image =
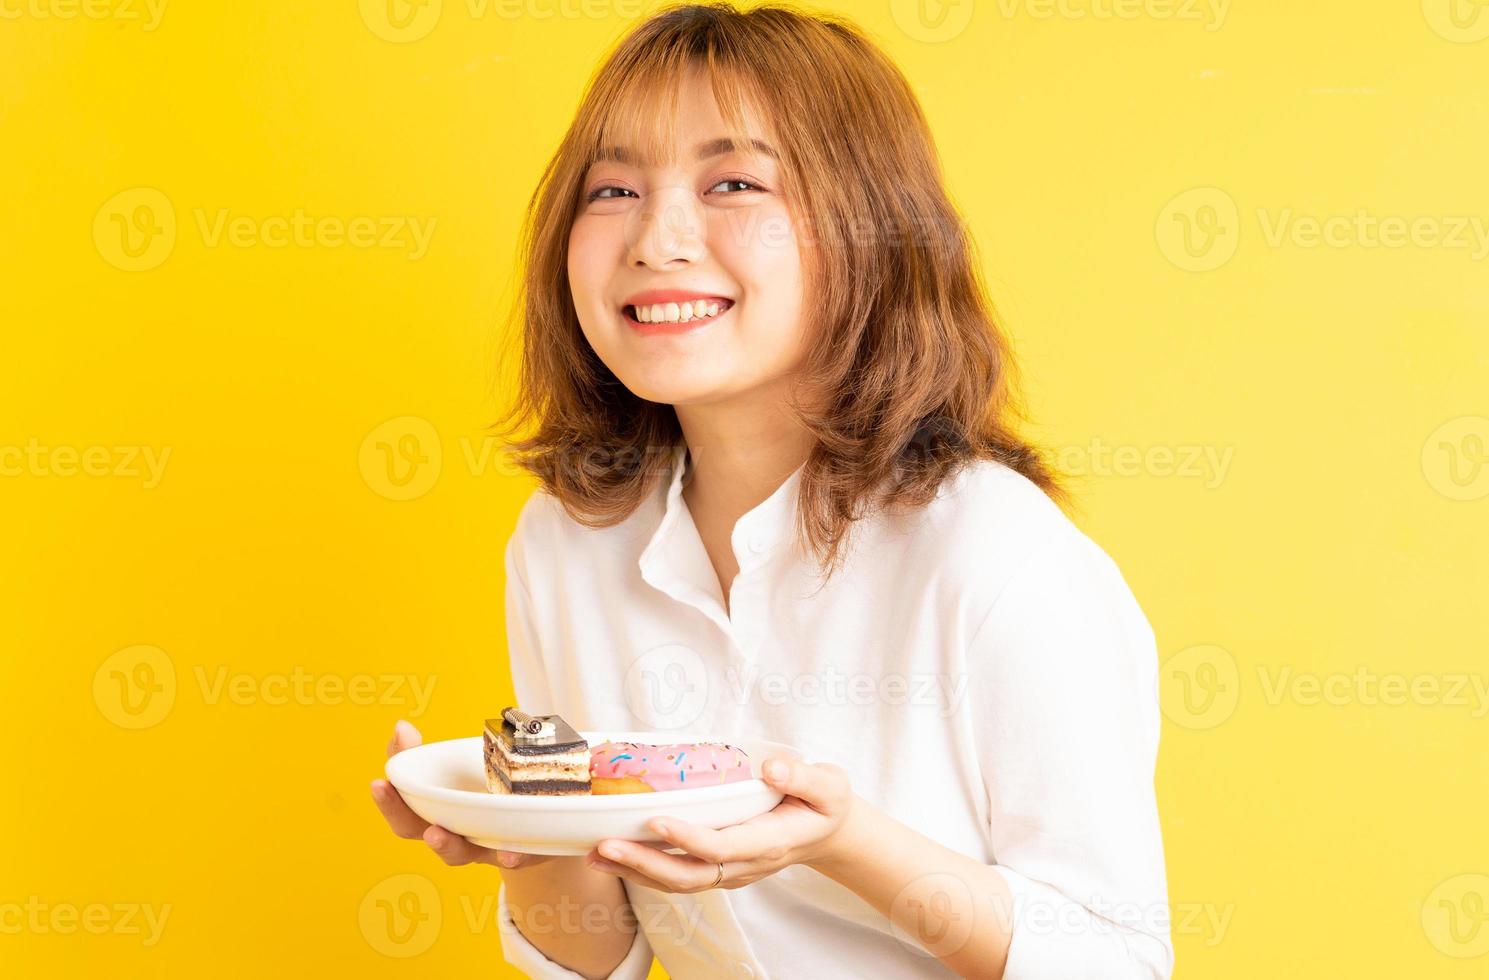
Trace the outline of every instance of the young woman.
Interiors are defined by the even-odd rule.
[[[1001,977],[1011,980],[1166,978],[1173,969],[1163,851],[1153,785],[1159,725],[1154,634],[1115,564],[1055,504],[1061,492],[1036,451],[1016,435],[1010,346],[993,320],[968,237],[945,193],[927,124],[903,75],[852,25],[771,5],[744,12],[713,4],[669,9],[638,25],[599,70],[533,201],[525,242],[525,361],[515,420],[535,423],[518,449],[542,485],[522,510],[506,552],[508,625],[513,688],[524,711],[560,714],[578,729],[716,733],[786,742],[804,754],[765,771],[787,797],[774,811],[722,831],[658,820],[662,847],[607,840],[585,858],[543,858],[487,851],[417,818],[382,779],[373,795],[397,834],[422,838],[449,864],[495,864],[505,958],[533,977],[645,977],[655,954],[671,977]],[[389,751],[418,743],[418,733],[401,721]]]

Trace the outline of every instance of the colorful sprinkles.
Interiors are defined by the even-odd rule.
[[[747,755],[736,746],[725,743],[680,743],[669,745],[656,745],[625,742],[607,742],[591,747],[591,778],[637,778],[656,791],[683,788],[690,773],[697,779],[697,772],[718,772],[718,784],[751,779]],[[658,768],[648,766],[651,751],[661,753],[670,765]]]

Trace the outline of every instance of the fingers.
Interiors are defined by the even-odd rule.
[[[546,855],[532,854],[502,850],[494,850],[495,863],[500,867],[506,869],[520,869],[535,866],[552,860],[555,855]]]
[[[411,810],[394,787],[386,779],[376,779],[371,782],[371,792],[375,802],[390,827],[398,837],[408,839],[418,839],[430,825]],[[390,758],[398,752],[422,743],[422,737],[415,727],[406,721],[400,720],[395,724],[393,734],[387,746],[387,754]]]
[[[387,755],[391,757],[401,751],[422,744],[422,737],[418,730],[408,721],[400,719],[394,726],[394,733],[387,746]]]
[[[398,792],[387,780],[378,779],[371,782],[371,792],[375,803],[392,830],[398,836],[405,839],[419,839],[430,825],[411,810]]]
[[[628,841],[606,840],[597,847],[599,866],[597,870],[607,871],[603,864],[607,862],[620,868],[625,877],[644,885],[666,891],[686,893],[705,890],[711,887],[719,869],[715,862],[702,860],[686,855],[671,855],[654,846]],[[590,867],[596,867],[595,855],[591,855]]]
[[[607,859],[599,855],[597,851],[591,851],[586,858],[586,864],[591,870],[625,879],[642,886],[665,892],[676,892],[682,890],[674,886],[651,877],[625,864]]]
[[[786,756],[775,756],[766,759],[762,767],[762,777],[767,784],[789,795],[799,798],[821,812],[834,814],[846,807],[851,792],[849,780],[845,771],[832,763],[809,764]]]
[[[414,813],[394,787],[386,779],[378,779],[371,782],[371,793],[378,808],[395,834],[403,839],[422,839],[448,866],[481,863],[508,869],[526,868],[552,860],[553,855],[540,855],[484,848],[444,828],[429,823]],[[386,747],[388,757],[423,743],[421,733],[409,722],[401,719],[395,724],[393,733]]]
[[[669,845],[679,847],[692,855],[707,862],[756,861],[773,864],[785,859],[786,849],[781,843],[782,825],[779,820],[754,820],[717,830],[713,830],[674,818],[658,819],[648,825]]]
[[[426,843],[447,865],[458,866],[473,863],[496,864],[496,852],[472,843],[463,837],[436,825],[428,825],[421,836]]]
[[[591,869],[630,881],[636,884],[659,891],[676,893],[689,891],[689,889],[682,889],[654,879],[626,866],[603,861],[591,865]]]
[[[372,794],[379,809],[395,834],[403,839],[423,839],[446,864],[457,865],[481,863],[496,865],[507,869],[527,867],[550,860],[551,856],[492,850],[476,845],[444,828],[429,824],[411,810],[394,787],[385,780],[373,780]]]

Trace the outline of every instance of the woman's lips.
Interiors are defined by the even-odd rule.
[[[731,301],[728,306],[711,317],[693,319],[686,322],[643,322],[636,320],[632,313],[633,307],[628,305],[622,308],[622,317],[632,329],[644,336],[681,334],[712,325],[731,313],[735,304]]]

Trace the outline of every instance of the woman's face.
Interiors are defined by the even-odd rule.
[[[708,146],[714,139],[727,140],[725,126],[705,77],[694,71],[680,89],[673,162],[657,169],[641,161],[636,147],[621,147],[626,159],[597,161],[582,181],[580,211],[569,236],[567,268],[577,315],[585,336],[600,358],[630,391],[645,400],[673,405],[714,403],[742,395],[791,375],[804,349],[802,271],[795,232],[781,189],[778,163],[755,147]],[[754,118],[747,115],[750,137],[764,140]],[[690,302],[693,319],[678,323],[687,312],[683,302]]]

